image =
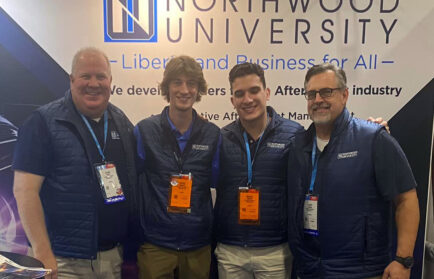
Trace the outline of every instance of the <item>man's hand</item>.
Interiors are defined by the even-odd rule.
[[[58,278],[57,273],[57,262],[54,255],[51,251],[44,253],[37,253],[37,251],[34,251],[34,257],[43,263],[45,269],[51,269],[52,271],[53,272],[49,275],[45,278],[56,279]]]
[[[410,277],[411,269],[406,268],[401,264],[396,261],[392,261],[385,269],[383,274],[382,279],[409,279]]]
[[[369,116],[367,120],[371,122],[376,123],[382,126],[384,126],[388,133],[390,134],[390,129],[388,125],[388,122],[383,120],[383,118],[381,117],[376,118],[370,117]]]

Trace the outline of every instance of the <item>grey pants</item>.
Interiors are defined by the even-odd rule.
[[[218,261],[218,270],[220,279],[230,279],[234,278],[241,279],[286,279],[290,278],[291,270],[292,255],[290,251],[287,243],[269,247],[249,248],[235,246],[218,243],[215,253]]]

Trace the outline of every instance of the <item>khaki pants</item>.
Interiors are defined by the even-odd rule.
[[[56,256],[56,259],[58,267],[58,279],[121,279],[121,269],[123,261],[123,255],[122,246],[118,246],[110,250],[97,252],[97,259],[92,260],[88,259],[84,259],[64,257]],[[33,257],[33,250],[29,247],[28,255]],[[50,275],[49,275],[44,278],[50,279]]]
[[[292,256],[287,243],[269,247],[243,247],[221,244],[223,243],[218,243],[215,253],[218,261],[218,270],[220,279],[230,279],[234,278],[241,279],[260,279],[264,278],[271,279],[281,279],[290,278],[292,265]]]
[[[179,251],[165,248],[146,243],[140,247],[137,255],[138,257],[139,277],[142,279],[167,279],[175,278],[174,277],[175,270],[177,270],[179,279],[208,279],[211,259],[211,250],[210,245],[194,250],[188,251]]]
[[[93,260],[73,258],[68,258],[56,256],[56,260],[58,265],[58,279],[121,279],[122,251],[122,247],[120,246],[106,251],[97,252],[97,259]]]

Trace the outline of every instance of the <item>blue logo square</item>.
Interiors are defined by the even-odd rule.
[[[157,35],[157,0],[104,0],[104,42],[158,42]]]

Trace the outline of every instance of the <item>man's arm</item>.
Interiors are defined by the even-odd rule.
[[[416,190],[414,189],[398,195],[395,199],[396,210],[395,211],[395,216],[397,228],[397,250],[396,255],[403,258],[413,256],[413,252],[418,230],[420,216],[418,200]],[[402,278],[409,279],[411,270],[406,268],[401,264],[395,261],[392,261],[385,270],[383,275],[383,279],[389,278],[393,279],[398,278]]]
[[[404,257],[412,256],[417,235],[420,217],[418,200],[416,190],[412,188],[412,190],[401,194],[396,197],[395,202],[396,208],[395,215],[398,235],[397,252],[397,256]]]
[[[44,178],[45,177],[26,172],[15,170],[13,190],[15,198],[16,199],[20,218],[27,236],[32,246],[34,257],[41,261],[44,265],[45,268],[52,269],[53,273],[51,278],[57,278],[57,263],[51,248],[51,246],[46,227],[43,209],[39,194]]]

